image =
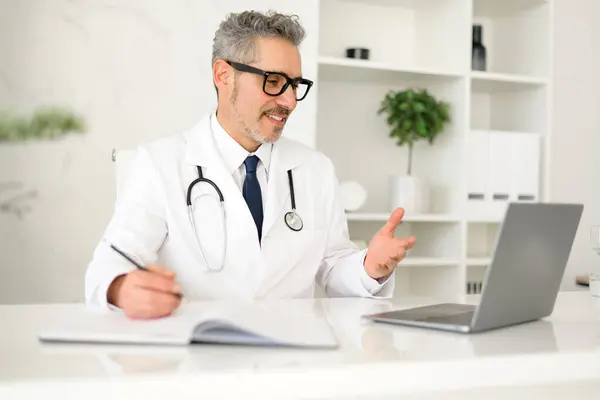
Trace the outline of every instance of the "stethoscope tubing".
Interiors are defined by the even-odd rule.
[[[296,208],[295,197],[294,186],[292,174],[292,170],[291,169],[287,171],[289,185],[290,191],[291,203],[291,207],[294,212],[295,212]]]
[[[191,207],[192,204],[191,201],[192,190],[195,185],[200,182],[204,182],[207,183],[213,187],[217,193],[219,197],[219,201],[224,204],[224,197],[221,191],[218,186],[211,180],[203,177],[202,168],[199,166],[197,166],[198,174],[198,178],[191,182],[188,188],[186,198],[187,207]]]

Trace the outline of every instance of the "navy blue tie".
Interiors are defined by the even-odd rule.
[[[257,178],[256,171],[259,159],[256,155],[247,157],[244,163],[246,170],[246,176],[243,185],[243,196],[247,204],[255,222],[257,229],[260,242],[262,234],[263,212],[261,189]]]

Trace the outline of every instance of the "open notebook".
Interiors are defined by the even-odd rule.
[[[304,308],[293,303],[262,303],[258,302],[238,303],[205,302],[197,303],[183,303],[172,316],[151,320],[133,320],[128,318],[121,311],[94,311],[83,308],[52,326],[46,328],[39,332],[38,339],[44,342],[80,342],[178,345],[187,345],[193,343],[211,343],[326,348],[338,348],[338,342],[326,320],[310,309]]]

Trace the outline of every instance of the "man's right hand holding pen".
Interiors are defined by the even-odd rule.
[[[148,319],[169,316],[177,309],[181,301],[181,288],[175,281],[175,273],[157,264],[152,264],[117,277],[108,288],[107,299],[109,303],[123,310],[128,317],[135,319]]]
[[[137,268],[129,273],[121,275],[114,279],[107,291],[107,299],[108,303],[123,310],[127,316],[133,319],[147,319],[163,317],[170,315],[180,306],[182,295],[181,287],[175,281],[175,273],[158,264],[142,265],[122,250],[113,245],[108,243],[113,250]]]

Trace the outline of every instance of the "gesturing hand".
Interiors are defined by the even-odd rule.
[[[390,275],[394,270],[399,262],[405,257],[406,251],[414,246],[415,238],[412,236],[408,238],[402,238],[394,237],[394,233],[396,228],[400,223],[404,215],[404,210],[398,207],[391,215],[388,220],[378,232],[374,235],[369,244],[366,257],[364,261],[364,267],[369,276],[374,279],[378,279]]]

